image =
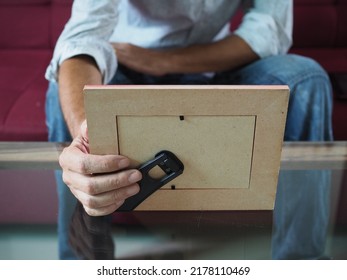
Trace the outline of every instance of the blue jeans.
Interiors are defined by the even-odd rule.
[[[120,66],[110,84],[189,84],[202,85],[207,84],[242,85],[288,85],[291,91],[284,140],[289,141],[323,141],[332,140],[332,127],[331,123],[332,107],[332,92],[328,76],[322,68],[313,60],[295,55],[274,56],[259,60],[235,71],[228,71],[216,74],[213,78],[198,74],[180,75],[169,75],[161,77],[156,77],[135,72],[124,67]],[[68,244],[68,228],[76,200],[61,179],[61,171],[56,171],[59,204],[58,223],[59,247],[59,255],[61,259],[70,259],[75,257]],[[46,106],[47,124],[49,132],[49,141],[71,141],[71,137],[65,124],[59,103],[57,84],[51,82],[47,92]],[[275,213],[275,222],[281,222],[281,219],[277,219]],[[285,258],[285,252],[280,256]]]

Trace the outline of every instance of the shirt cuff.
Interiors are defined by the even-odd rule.
[[[237,35],[247,42],[255,53],[256,53],[262,58],[273,55],[283,54],[287,52],[290,47],[291,43],[291,38],[278,26],[273,18],[269,15],[261,13],[255,12],[250,13],[246,14],[240,26],[233,34]]]
[[[46,71],[45,76],[47,80],[58,82],[58,69],[62,62],[72,57],[79,55],[88,55],[94,58],[97,65],[102,75],[103,83],[106,84],[112,79],[116,72],[117,66],[117,61],[115,53],[113,48],[108,42],[100,43],[91,42],[89,39],[84,41],[74,42],[65,43],[57,46],[55,49],[56,50],[50,63]]]

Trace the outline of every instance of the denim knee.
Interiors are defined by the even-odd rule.
[[[329,78],[325,70],[316,62],[312,59],[297,55],[289,54],[269,57],[259,60],[235,71],[226,72],[218,74],[214,79],[213,83],[241,85],[288,85],[290,89],[290,96],[285,134],[285,140],[290,141],[327,141],[332,140],[332,91]]]
[[[287,82],[290,88],[290,97],[288,110],[287,123],[285,134],[285,139],[292,141],[300,140],[303,141],[330,141],[333,139],[332,122],[332,87],[328,76],[325,70],[314,60],[300,56],[290,54],[289,58],[295,60],[293,69],[298,72],[289,76]]]

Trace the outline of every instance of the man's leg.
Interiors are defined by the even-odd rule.
[[[332,99],[331,87],[328,76],[318,64],[310,59],[294,55],[285,55],[270,57],[256,62],[237,71],[217,75],[213,83],[230,84],[271,85],[288,85],[290,89],[290,97],[284,141],[332,141],[332,127],[331,123],[332,107]],[[276,259],[320,258],[324,257],[324,253],[329,216],[330,172],[326,170],[317,170],[299,171],[285,170],[280,172],[274,214],[274,220],[272,242],[272,256]]]
[[[284,140],[289,141],[328,141],[332,140],[332,126],[331,122],[332,110],[332,92],[330,82],[326,73],[315,61],[301,56],[293,55],[285,55],[281,56],[274,56],[259,60],[237,71],[223,73],[216,75],[212,83],[216,84],[253,85],[288,85],[290,89],[290,96],[286,127]]]
[[[76,259],[74,252],[70,249],[69,242],[69,237],[68,235],[70,222],[76,203],[76,199],[62,180],[62,170],[56,170],[55,173],[57,187],[58,199],[58,253],[60,259]],[[58,86],[55,82],[50,82],[46,97],[46,122],[48,129],[48,137],[50,142],[71,142],[71,137],[66,125],[64,119],[60,106],[58,92]]]

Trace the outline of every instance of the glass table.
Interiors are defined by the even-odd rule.
[[[79,203],[76,208],[70,226],[70,242],[80,259],[254,259],[347,259],[347,142],[312,143],[304,142],[284,142],[275,206],[274,211],[172,211],[168,212],[154,211],[136,211],[125,213],[118,212],[104,217],[89,217]],[[58,168],[57,159],[64,144],[40,143],[23,144],[14,143],[0,143],[0,169],[31,168]]]

